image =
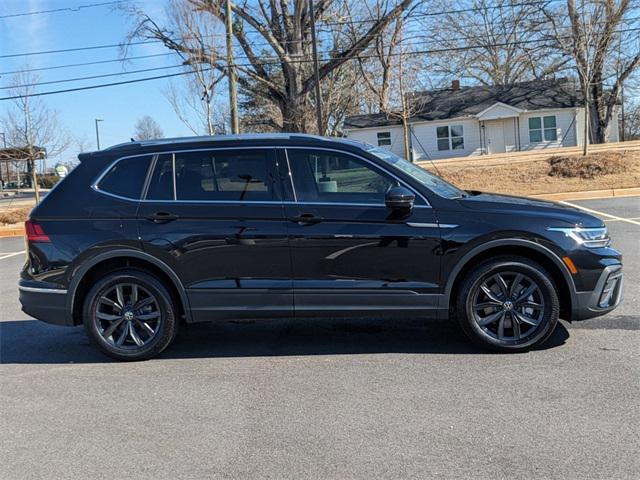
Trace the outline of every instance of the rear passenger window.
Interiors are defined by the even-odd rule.
[[[112,194],[132,199],[140,199],[150,162],[152,156],[144,156],[142,157],[133,157],[117,161],[100,181],[98,185],[99,190]]]
[[[189,201],[261,201],[273,199],[273,184],[270,172],[268,151],[258,150],[222,150],[168,154],[160,155],[150,182],[147,199],[152,200],[166,200],[174,197],[178,200]]]

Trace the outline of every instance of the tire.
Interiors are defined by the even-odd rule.
[[[535,346],[543,344],[552,334],[557,325],[560,307],[556,287],[550,274],[541,266],[528,258],[513,256],[501,256],[484,261],[472,269],[464,278],[456,302],[457,319],[464,333],[477,345],[497,351],[510,352],[525,351]]]
[[[176,307],[171,295],[165,285],[146,272],[135,270],[120,270],[106,275],[95,283],[87,295],[83,307],[83,324],[88,337],[101,352],[114,359],[124,361],[135,361],[153,358],[163,351],[175,338],[179,326],[176,314]]]

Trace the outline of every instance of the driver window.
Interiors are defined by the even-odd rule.
[[[384,205],[385,194],[389,188],[398,184],[395,180],[368,163],[354,157],[336,152],[317,150],[289,149],[287,151],[298,201],[307,202],[364,203]]]

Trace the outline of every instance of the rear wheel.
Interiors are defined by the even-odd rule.
[[[525,350],[546,341],[553,332],[557,324],[559,312],[559,301],[552,278],[548,272],[538,264],[524,257],[498,257],[481,263],[469,272],[463,281],[456,304],[459,324],[472,341],[484,347],[502,351],[518,351]]]
[[[118,360],[142,360],[154,357],[164,350],[174,338],[178,327],[174,303],[170,294],[163,284],[147,273],[135,270],[125,270],[112,273],[97,281],[85,299],[83,318],[85,330],[92,341],[103,353]]]

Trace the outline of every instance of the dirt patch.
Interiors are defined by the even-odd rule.
[[[550,176],[569,178],[577,177],[590,180],[605,175],[624,173],[628,169],[621,152],[603,152],[589,155],[586,159],[582,156],[575,155],[571,156],[554,156],[549,159],[550,168],[549,173]]]
[[[20,207],[0,212],[0,225],[9,225],[18,224],[25,221],[29,214],[32,208],[30,207]]]
[[[507,160],[485,166],[479,160],[454,162],[439,165],[435,162],[437,169],[442,177],[461,188],[465,189],[519,195],[526,195],[638,187],[640,186],[640,150],[622,150],[614,152],[600,152],[584,157],[578,155],[561,157],[551,155],[529,161],[518,160],[515,154],[513,164]],[[432,164],[423,163],[420,165],[437,174]],[[551,158],[561,158],[552,165]]]

